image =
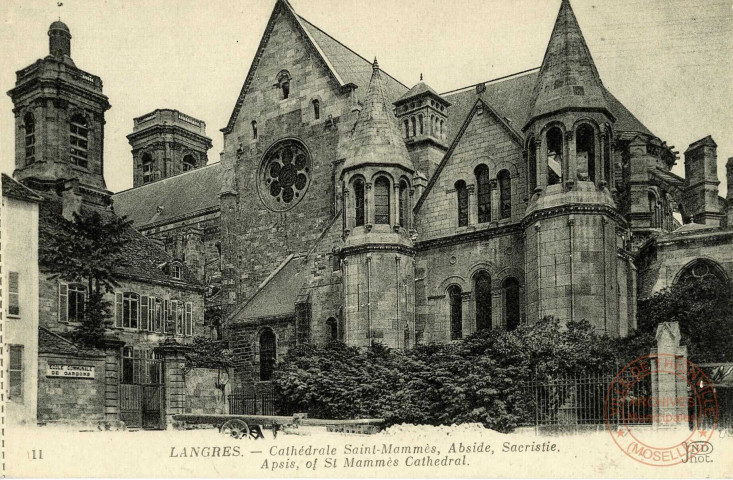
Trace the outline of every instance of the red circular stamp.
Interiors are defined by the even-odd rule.
[[[667,354],[651,354],[635,360],[621,369],[608,388],[604,405],[604,416],[607,428],[617,446],[629,457],[644,464],[654,466],[670,466],[694,461],[694,457],[713,448],[709,443],[717,424],[718,405],[714,387],[701,368],[684,358]],[[704,444],[709,448],[700,448]]]

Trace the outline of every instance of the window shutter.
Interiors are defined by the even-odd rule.
[[[115,293],[115,326],[122,327],[123,321],[123,293]]]
[[[148,326],[147,322],[148,322],[149,311],[148,296],[142,295],[140,297],[140,319],[139,324],[141,330],[147,330]]]
[[[168,299],[164,299],[162,303],[162,318],[161,327],[162,333],[166,333],[168,329],[167,327],[167,323],[169,320],[170,302]]]
[[[192,336],[193,324],[193,320],[192,303],[188,301],[185,306],[185,336]]]
[[[59,313],[58,317],[60,322],[68,322],[68,285],[64,283],[59,283],[59,302],[58,306],[59,310],[58,313]]]
[[[171,318],[170,329],[171,333],[176,334],[178,333],[177,329],[178,317],[178,304],[177,300],[171,300]]]
[[[148,320],[147,318],[148,326],[148,331],[155,331],[155,311],[156,307],[155,302],[155,297],[150,296],[148,302],[149,306],[148,313]]]
[[[9,272],[9,282],[8,288],[9,292],[8,313],[10,315],[20,315],[19,283],[19,272]]]

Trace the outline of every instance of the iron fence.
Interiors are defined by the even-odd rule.
[[[528,382],[524,387],[528,416],[528,424],[537,427],[574,428],[597,428],[607,423],[616,424],[622,421],[628,425],[652,425],[652,408],[648,400],[651,395],[651,385],[649,381],[639,381],[630,388],[623,402],[617,406],[620,410],[614,415],[607,415],[606,406],[607,394],[614,379],[614,375],[596,374],[586,374],[582,375],[569,375],[553,378]]]
[[[275,415],[276,413],[274,402],[274,393],[271,391],[263,391],[259,392],[251,391],[237,390],[228,395],[229,414],[248,415]]]

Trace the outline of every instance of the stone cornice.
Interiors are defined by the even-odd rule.
[[[543,219],[572,214],[589,215],[606,215],[625,227],[627,226],[627,222],[625,218],[617,212],[615,208],[606,205],[590,204],[566,204],[533,212],[522,220],[522,226],[525,228],[534,223]]]
[[[141,140],[146,137],[164,134],[178,134],[185,138],[198,142],[203,143],[207,146],[207,150],[212,148],[212,141],[209,137],[192,132],[178,125],[163,125],[157,124],[139,131],[128,134],[126,137],[131,144],[134,141]]]
[[[374,252],[395,252],[411,256],[415,256],[416,250],[407,246],[393,243],[364,243],[366,244],[345,247],[341,249],[341,256],[352,255]]]
[[[54,95],[41,95],[40,99],[55,100],[64,94],[69,94],[79,96],[102,106],[103,111],[112,108],[106,95],[82,88],[74,84],[62,79],[42,79],[38,78],[29,81],[9,91],[8,93],[14,101],[21,95],[37,90],[42,90],[45,88],[54,89]]]
[[[474,242],[509,235],[522,233],[523,229],[520,223],[511,224],[495,227],[444,237],[416,242],[415,247],[417,251],[421,251],[448,246],[451,246],[468,242]]]

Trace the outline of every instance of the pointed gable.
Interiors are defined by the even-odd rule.
[[[377,164],[398,166],[413,172],[413,166],[398,127],[396,118],[393,112],[390,100],[387,96],[382,73],[375,58],[373,66],[373,71],[364,105],[359,115],[349,142],[347,157],[344,164],[343,172],[361,165]]]
[[[610,111],[602,82],[569,1],[563,0],[556,21],[540,70],[532,97],[529,121],[548,114],[568,109],[592,109]]]

